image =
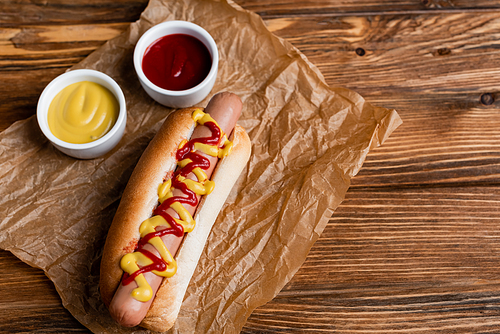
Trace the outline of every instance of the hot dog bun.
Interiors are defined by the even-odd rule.
[[[109,306],[115,292],[120,283],[123,272],[119,264],[124,255],[134,250],[140,237],[139,227],[143,221],[151,217],[153,209],[158,205],[158,187],[164,180],[168,174],[173,172],[176,166],[175,152],[182,140],[189,139],[196,125],[191,116],[193,110],[202,108],[187,108],[171,113],[141,157],[127,185],[109,231],[103,253],[101,264],[100,291],[104,303]],[[216,186],[212,194],[202,197],[194,218],[197,222],[195,230],[187,234],[176,257],[178,265],[177,273],[172,278],[164,279],[141,326],[157,331],[166,331],[174,324],[186,290],[213,224],[231,189],[249,159],[251,146],[248,136],[243,128],[236,126],[231,135],[233,143],[232,153],[218,162],[212,178]]]
[[[101,298],[108,307],[124,273],[119,264],[122,257],[133,250],[140,238],[139,227],[143,221],[151,216],[153,209],[158,205],[158,196],[157,192],[158,186],[162,183],[168,172],[174,170],[176,165],[175,152],[181,141],[191,135],[196,124],[190,116],[194,108],[177,111],[170,114],[156,135],[152,140],[142,155],[131,176],[123,193],[120,203],[109,230],[104,248],[101,262],[100,283]]]
[[[163,280],[149,311],[141,325],[146,328],[161,332],[169,329],[174,325],[190,280],[195,270],[213,225],[233,186],[249,159],[251,148],[249,137],[242,127],[236,126],[231,139],[234,146],[231,154],[220,161],[215,169],[211,179],[215,182],[216,186],[212,193],[202,197],[194,218],[197,223],[196,229],[186,235],[182,245],[176,257],[178,264],[178,271],[173,277]]]

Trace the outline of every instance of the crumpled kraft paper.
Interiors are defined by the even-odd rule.
[[[199,105],[204,107],[212,94],[227,90],[238,94],[244,102],[244,111],[239,123],[249,132],[253,145],[253,154],[218,218],[186,295],[179,317],[172,333],[238,333],[255,308],[271,300],[298,270],[334,211],[343,199],[352,178],[360,169],[369,149],[382,143],[402,123],[396,111],[372,106],[356,93],[347,89],[328,87],[319,71],[297,49],[268,31],[259,16],[228,2],[193,0],[171,1],[152,0],[138,21],[132,24],[126,32],[105,44],[74,68],[92,68],[106,73],[115,79],[124,91],[128,109],[128,120],[125,134],[118,146],[104,157],[92,160],[77,160],[60,153],[45,140],[37,126],[35,117],[14,124],[0,135],[0,247],[10,251],[29,265],[43,269],[54,284],[66,308],[84,325],[96,333],[146,333],[142,328],[124,329],[113,323],[100,299],[98,288],[99,263],[105,237],[123,190],[136,162],[170,110],[152,101],[141,88],[134,71],[132,61],[133,47],[143,32],[162,21],[177,19],[190,21],[200,25],[211,33],[219,47],[220,59],[218,78],[211,95]]]

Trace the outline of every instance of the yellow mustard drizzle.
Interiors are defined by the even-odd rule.
[[[217,123],[210,115],[205,113],[201,109],[196,109],[192,114],[193,120],[198,124],[203,125],[207,122],[213,122],[220,132],[219,143],[223,142],[222,146],[218,145],[212,145],[195,142],[193,146],[193,151],[200,151],[208,155],[222,159],[224,157],[230,154],[233,144],[222,131]],[[208,179],[207,175],[201,167],[195,167],[192,172],[196,176],[197,181],[189,179],[177,173],[174,176],[177,182],[184,183],[188,189],[201,196],[210,194],[214,190],[215,183]],[[174,258],[162,240],[160,236],[154,236],[147,241],[154,246],[160,255],[162,260],[166,263],[166,269],[162,271],[152,270],[154,274],[167,278],[173,276],[176,272],[177,268],[177,264]],[[137,249],[135,252],[126,254],[121,260],[120,265],[123,271],[129,275],[133,275],[142,268],[153,264],[154,261]],[[183,227],[185,234],[193,231],[196,223],[187,209],[179,201],[175,201],[169,206],[178,214],[179,218],[171,217],[175,222]],[[139,301],[146,302],[152,298],[153,294],[152,289],[142,273],[140,273],[133,278],[138,287],[133,290],[131,294],[133,298]],[[162,215],[156,215],[144,221],[140,226],[139,231],[142,239],[151,233],[155,233],[157,227],[162,226],[167,228],[172,228],[168,221]],[[158,187],[158,195],[160,204],[173,196],[172,179],[168,179]],[[187,158],[182,160],[178,161],[177,166],[181,169],[193,161]],[[179,146],[179,150],[184,148],[188,141],[184,139]]]

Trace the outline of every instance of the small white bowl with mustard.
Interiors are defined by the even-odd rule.
[[[42,132],[53,145],[63,153],[78,159],[92,159],[104,155],[116,146],[122,137],[125,129],[127,115],[124,95],[118,84],[109,76],[101,72],[88,69],[81,69],[67,72],[57,77],[46,86],[39,99],[37,107],[37,121]]]

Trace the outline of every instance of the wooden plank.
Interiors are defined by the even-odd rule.
[[[397,14],[435,11],[433,12],[467,11],[489,12],[500,9],[500,5],[496,2],[485,0],[472,1],[462,0],[383,0],[379,1],[367,0],[350,0],[341,2],[328,0],[319,0],[303,2],[280,0],[271,3],[259,0],[237,0],[236,2],[244,8],[255,12],[267,19],[280,17],[318,15],[328,16],[390,14]],[[0,4],[0,26],[6,27],[21,24],[26,25],[55,24],[62,22],[75,24],[87,22],[96,23],[125,22],[132,22],[138,19],[140,14],[148,4],[148,0],[123,0],[119,2],[92,0],[80,0],[69,3],[65,0],[48,1],[12,0],[3,0]]]
[[[89,0],[68,1],[64,0],[46,1],[18,0],[2,0],[0,3],[0,27],[9,27],[23,25],[39,25],[43,24],[50,25],[92,23],[132,22],[138,19],[140,14],[146,7],[148,0],[129,0],[111,1]]]
[[[428,13],[433,12],[437,13],[468,12],[481,12],[485,13],[499,10],[500,6],[497,2],[485,0],[472,1],[462,0],[382,0],[378,1],[368,0],[351,0],[343,1],[321,0],[304,1],[300,2],[285,0],[281,0],[273,1],[271,6],[266,2],[258,0],[242,0],[236,2],[245,8],[255,12],[267,19],[296,16],[311,16],[320,15],[325,17],[332,16],[350,16],[354,15],[358,16],[375,15],[399,15],[413,13]]]
[[[61,300],[50,280],[44,275],[43,271],[29,266],[22,262],[9,252],[0,250],[0,267],[2,267],[2,274],[0,278],[0,292],[2,296],[2,303],[0,303],[0,333],[40,333],[44,332],[59,333],[72,333],[76,332],[89,333],[61,304]]]
[[[53,60],[69,50],[73,53],[83,52],[87,53],[94,50],[106,41],[115,37],[124,31],[129,25],[129,23],[111,23],[109,24],[94,24],[90,25],[86,24],[59,25],[55,26],[51,25],[29,26],[20,25],[15,28],[5,28],[0,31],[0,45],[2,58],[0,58],[0,68],[23,65],[18,63],[24,59],[34,60],[45,59]]]
[[[396,91],[407,95],[420,92],[449,93],[475,92],[480,93],[487,89],[496,89],[500,62],[498,40],[500,33],[500,14],[496,12],[487,14],[470,13],[353,17],[334,17],[327,19],[318,16],[269,20],[269,29],[278,35],[285,38],[302,51],[313,63],[317,64],[329,84],[344,86],[365,91],[369,89],[381,95]],[[360,47],[364,50],[363,57],[356,52]]]
[[[254,311],[242,333],[273,332],[356,333],[418,332],[433,333],[440,331],[455,333],[496,333],[500,327],[500,286],[499,273],[500,238],[498,209],[493,209],[500,200],[500,191],[481,187],[444,188],[368,189],[350,190],[346,198],[311,251],[305,263],[291,281],[274,300]]]

